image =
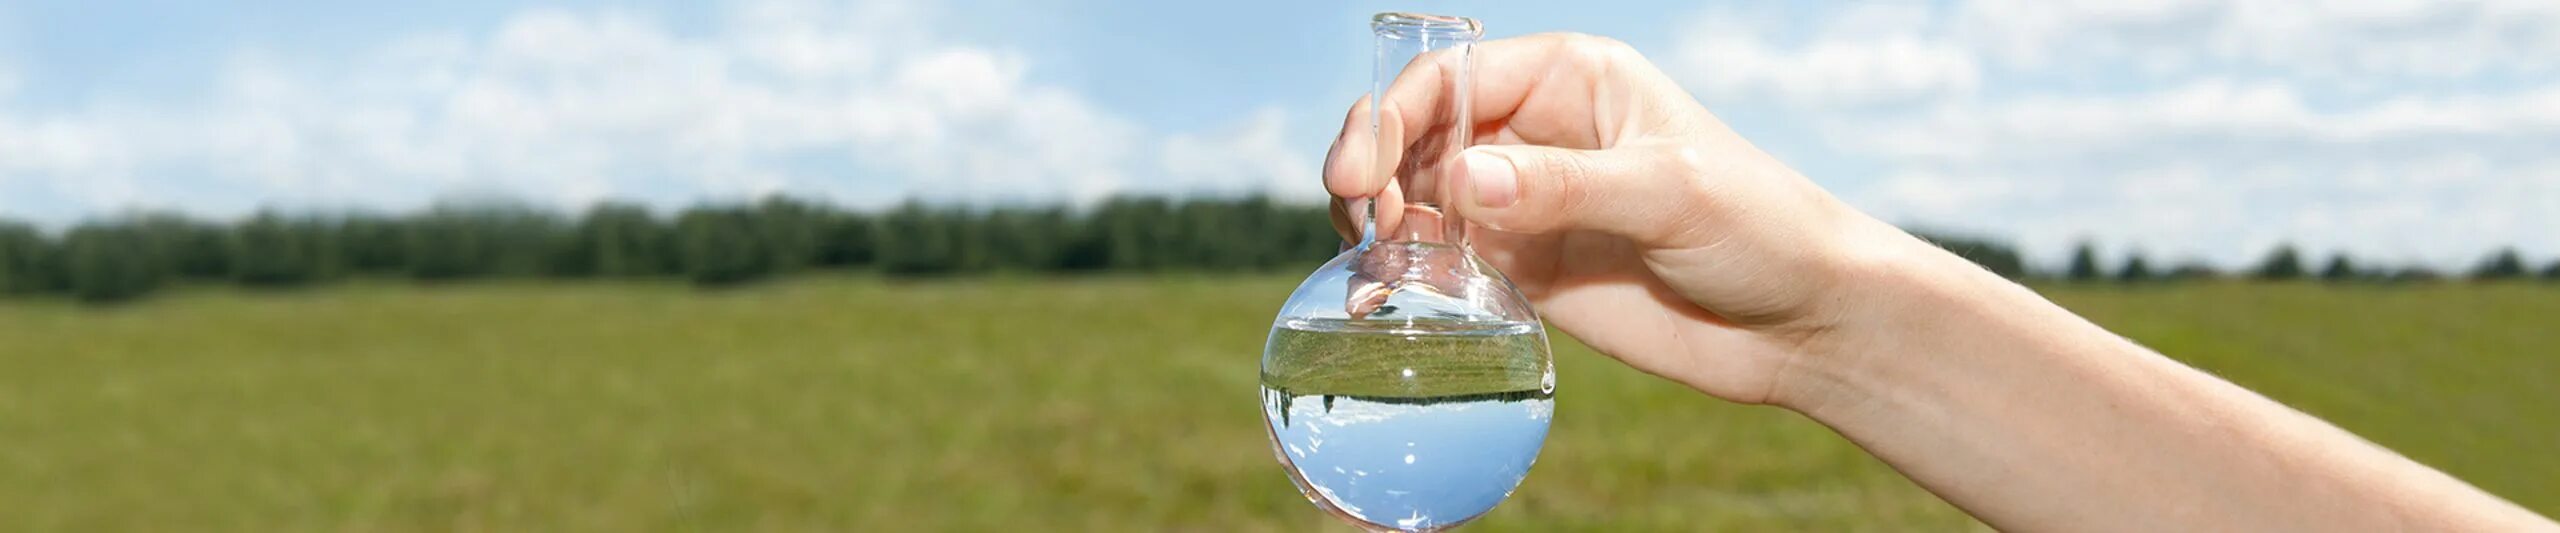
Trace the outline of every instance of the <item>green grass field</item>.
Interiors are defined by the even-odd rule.
[[[275,294],[196,289],[121,308],[90,308],[49,300],[0,301],[0,531],[334,531],[1311,530],[1329,523],[1294,492],[1270,456],[1256,402],[1256,360],[1272,313],[1294,278],[1206,278],[885,282],[865,278],[811,279],[710,293],[666,283],[488,284],[427,288],[385,282]],[[2148,289],[2052,288],[2056,299],[2133,338],[2323,417],[2546,514],[2560,510],[2560,337],[2560,286],[2453,284],[2410,288],[2202,284]],[[1620,367],[1558,336],[1559,410],[1546,453],[1517,495],[1473,530],[1942,530],[1980,527],[1823,428],[1779,409],[1726,405]]]

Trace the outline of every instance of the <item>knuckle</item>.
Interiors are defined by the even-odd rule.
[[[1603,62],[1612,62],[1638,56],[1636,49],[1625,42],[1609,37],[1580,33],[1568,33],[1566,37],[1566,44],[1569,50],[1581,60]]]
[[[1660,169],[1668,178],[1672,190],[1662,191],[1678,204],[1692,210],[1698,210],[1708,207],[1715,196],[1711,180],[1706,178],[1718,162],[1706,151],[1693,146],[1680,145],[1668,148],[1662,159],[1667,162],[1668,168]]]
[[[1719,202],[1721,180],[1711,179],[1715,166],[1720,164],[1706,151],[1688,145],[1667,149],[1663,159],[1669,167],[1658,169],[1658,176],[1664,180],[1659,186],[1662,190],[1649,193],[1660,196],[1669,222],[1655,238],[1662,242],[1695,243],[1710,240],[1712,228],[1729,226],[1730,217],[1740,215]]]
[[[1700,176],[1715,164],[1714,159],[1703,150],[1695,146],[1682,144],[1669,147],[1661,158],[1671,166],[1667,170],[1688,177]]]
[[[1541,48],[1553,49],[1568,46],[1572,40],[1589,36],[1578,32],[1560,31],[1548,31],[1529,35],[1519,38],[1523,41],[1534,43]]]
[[[1628,65],[1640,64],[1645,61],[1633,47],[1621,41],[1601,36],[1575,33],[1565,35],[1558,58],[1566,63],[1565,67],[1590,79],[1610,79]]]

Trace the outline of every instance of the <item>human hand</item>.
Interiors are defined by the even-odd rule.
[[[1571,34],[1546,34],[1484,42],[1476,47],[1471,117],[1475,146],[1464,151],[1462,190],[1442,192],[1448,208],[1479,227],[1471,239],[1477,253],[1509,277],[1552,324],[1594,348],[1639,369],[1678,381],[1727,400],[1752,403],[1784,402],[1788,369],[1822,345],[1857,290],[1861,256],[1927,245],[1856,211],[1736,135],[1632,48],[1604,38]],[[1355,239],[1343,199],[1374,201],[1381,227],[1393,227],[1404,210],[1392,178],[1405,153],[1428,150],[1447,89],[1440,68],[1408,68],[1385,90],[1373,139],[1368,97],[1355,104],[1328,156],[1324,181],[1335,202],[1336,229]]]

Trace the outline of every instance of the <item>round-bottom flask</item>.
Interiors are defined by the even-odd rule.
[[[1388,106],[1372,101],[1371,130],[1381,161],[1393,161],[1389,193],[1360,203],[1364,242],[1323,265],[1294,291],[1275,320],[1261,360],[1261,395],[1274,451],[1300,489],[1321,508],[1356,525],[1373,530],[1434,530],[1452,527],[1482,515],[1507,497],[1524,478],[1542,447],[1553,412],[1554,374],[1545,331],[1521,292],[1466,247],[1467,224],[1442,210],[1449,191],[1465,190],[1458,152],[1472,140],[1469,112],[1470,54],[1481,32],[1476,20],[1389,12],[1371,22],[1377,43],[1372,98],[1403,77],[1402,94],[1429,98],[1398,100],[1397,125],[1381,134],[1376,111]]]
[[[1300,490],[1327,511],[1368,529],[1433,530],[1455,526],[1489,511],[1516,488],[1538,456],[1552,416],[1554,383],[1550,349],[1542,326],[1509,283],[1461,247],[1434,243],[1372,243],[1337,256],[1299,286],[1275,322],[1262,358],[1262,404],[1276,453]],[[1395,278],[1372,277],[1382,269]]]

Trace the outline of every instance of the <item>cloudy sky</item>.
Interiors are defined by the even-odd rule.
[[[1312,201],[1322,195],[1314,172],[1343,108],[1367,86],[1367,14],[1391,8],[1477,15],[1495,37],[1561,29],[1608,35],[1634,43],[1746,135],[1852,202],[1892,221],[2005,236],[2048,263],[2085,237],[2109,252],[2243,264],[2281,240],[2385,260],[2464,265],[2495,246],[2515,244],[2537,259],[2560,253],[2560,2],[2543,1],[2013,0],[1836,4],[1764,2],[1291,3],[1026,0],[658,2],[448,2],[392,7],[314,0],[259,2],[0,0],[0,215],[57,224],[142,207],[231,216],[268,206],[410,208],[453,195],[503,195],[565,206],[614,197],[668,206],[786,191],[871,207],[910,197],[977,202],[1084,201],[1118,192],[1265,193]]]

